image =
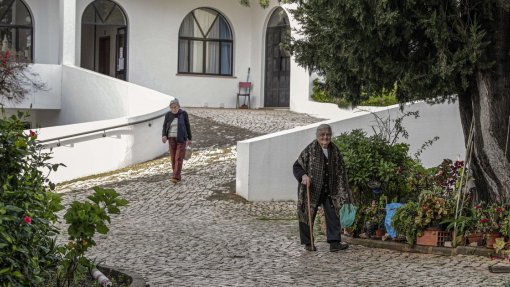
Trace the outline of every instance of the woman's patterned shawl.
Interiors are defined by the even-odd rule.
[[[320,145],[317,140],[315,140],[303,150],[297,160],[306,173],[310,178],[311,183],[310,188],[310,201],[312,213],[316,210],[321,194],[321,189],[323,185],[325,162],[327,159],[329,162],[329,195],[330,195],[337,214],[339,213],[340,208],[343,203],[352,201],[352,196],[348,184],[345,167],[341,153],[337,146],[331,143],[328,148],[329,152],[329,158],[326,158]],[[307,207],[307,196],[306,185],[298,183],[298,215],[299,221],[308,224]]]

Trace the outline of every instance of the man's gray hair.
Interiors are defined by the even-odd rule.
[[[180,107],[179,100],[176,98],[175,97],[172,101],[171,99],[170,106],[173,104],[175,104],[179,107]]]
[[[332,130],[330,125],[326,124],[322,124],[318,126],[316,131],[316,135],[319,135],[320,131],[325,130],[330,131],[328,132],[332,133]]]

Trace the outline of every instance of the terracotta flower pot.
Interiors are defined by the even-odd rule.
[[[467,238],[468,244],[470,244],[474,242],[478,242],[482,239],[483,235],[483,233],[473,233],[471,234],[470,234],[466,236]]]
[[[417,237],[417,242],[415,242],[419,245],[432,246],[443,246],[443,245],[445,241],[449,241],[451,240],[451,236],[450,232],[442,231],[440,229],[436,228],[429,228],[423,231],[423,235],[419,237]]]
[[[383,229],[376,229],[375,233],[376,237],[380,237],[384,236],[385,233]]]
[[[492,232],[494,233],[487,233],[485,234],[486,242],[486,247],[492,249],[494,248],[493,245],[495,242],[496,238],[502,237],[501,236],[501,234],[497,232]]]

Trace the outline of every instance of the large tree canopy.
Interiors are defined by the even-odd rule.
[[[414,100],[440,101],[458,99],[465,138],[467,142],[471,120],[474,120],[474,147],[472,166],[477,183],[478,195],[483,199],[510,202],[510,152],[507,146],[507,130],[510,118],[510,0],[459,0],[455,1],[433,0],[423,1],[405,0],[286,0],[295,4],[291,13],[300,25],[297,29],[297,34],[292,43],[295,59],[301,65],[324,76],[330,95],[343,97],[356,104],[372,93],[397,86],[397,97],[402,103]]]
[[[491,40],[486,35],[492,33],[493,27],[486,27],[503,8],[498,1],[457,1],[422,1],[406,0],[384,1],[343,0],[343,1],[310,0],[306,1],[292,1],[299,3],[292,14],[301,25],[299,31],[303,38],[295,39],[294,46],[297,63],[326,76],[331,94],[344,97],[356,103],[366,94],[392,88],[394,84],[398,84],[397,97],[403,102],[415,99],[435,98],[439,96],[443,99],[467,90],[472,84],[473,77],[477,71],[492,68],[494,60],[486,50]]]
[[[295,0],[296,8],[291,12],[300,25],[298,35],[293,42],[294,54],[298,64],[325,76],[330,95],[344,97],[356,104],[366,95],[397,86],[397,98],[402,102],[425,99],[440,101],[458,98],[465,137],[467,142],[471,120],[474,120],[474,139],[473,168],[480,198],[510,202],[510,155],[507,150],[507,128],[510,118],[510,34],[509,1],[497,0],[420,1],[412,0],[344,0],[340,1],[322,0]]]

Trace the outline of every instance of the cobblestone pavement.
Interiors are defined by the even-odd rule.
[[[318,252],[306,252],[299,244],[294,202],[278,202],[250,203],[235,195],[235,141],[318,121],[310,117],[285,111],[254,110],[204,109],[188,109],[194,135],[194,155],[185,163],[182,183],[171,185],[169,160],[165,157],[114,172],[59,185],[57,189],[64,194],[65,203],[82,199],[91,193],[91,187],[98,185],[116,190],[131,203],[121,210],[121,214],[113,217],[109,234],[97,237],[98,245],[88,254],[99,262],[136,272],[144,277],[151,286],[443,286],[502,286],[509,275],[488,273],[488,266],[496,263],[487,258],[471,256],[448,257],[408,253],[354,246],[337,253],[330,253],[323,237],[317,239]]]

